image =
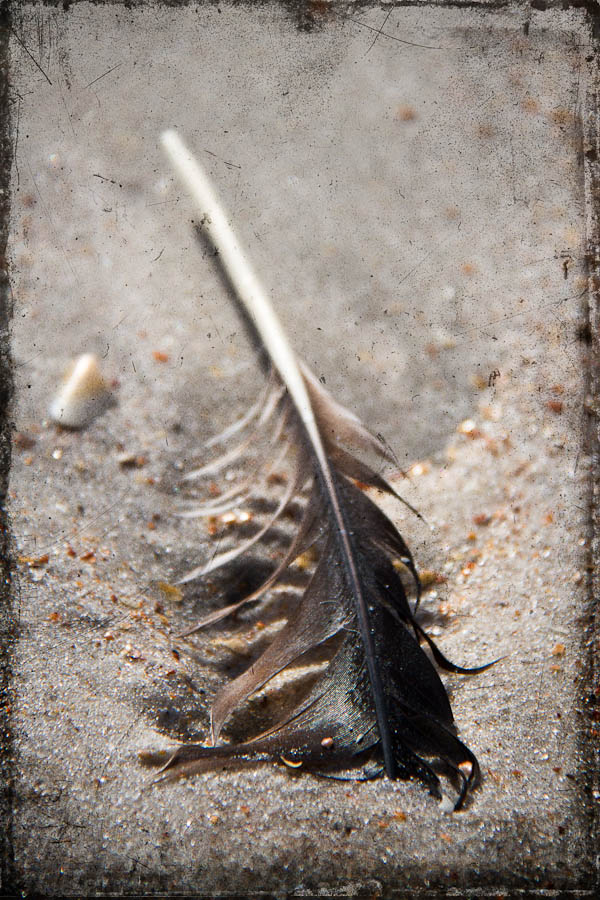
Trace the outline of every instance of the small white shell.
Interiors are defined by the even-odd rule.
[[[53,421],[66,428],[79,429],[87,425],[110,405],[112,401],[111,390],[101,374],[98,357],[91,353],[86,353],[77,358],[68,369],[63,383],[49,407],[49,414]]]

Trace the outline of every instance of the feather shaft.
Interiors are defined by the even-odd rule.
[[[249,314],[268,354],[286,387],[304,428],[318,465],[318,477],[337,526],[336,537],[348,576],[350,589],[354,599],[373,695],[376,717],[379,727],[386,772],[390,778],[396,777],[396,767],[383,687],[378,669],[366,602],[357,569],[354,550],[305,381],[296,358],[278,318],[266,294],[252,268],[205,173],[175,131],[169,130],[162,134],[163,145],[182,180],[192,194],[201,214],[200,226],[218,251],[221,262],[237,295]],[[190,574],[185,580],[211,570],[214,566],[209,565]],[[222,560],[229,558],[230,554],[223,554]]]

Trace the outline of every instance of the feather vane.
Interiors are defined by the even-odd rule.
[[[298,528],[279,564],[260,587],[239,601],[206,616],[187,634],[216,622],[256,600],[277,583],[293,560],[312,546],[318,558],[308,584],[285,624],[259,658],[218,693],[211,711],[211,746],[188,744],[178,747],[163,770],[165,777],[255,760],[282,759],[288,766],[310,765],[323,773],[338,771],[376,758],[382,761],[375,770],[393,778],[419,778],[437,797],[442,793],[437,769],[443,768],[457,788],[455,808],[460,808],[480,774],[475,756],[457,736],[449,699],[436,667],[421,645],[425,641],[437,665],[450,671],[474,673],[488,668],[464,669],[449,662],[417,621],[408,600],[407,587],[393,562],[400,559],[412,577],[417,607],[421,586],[412,554],[396,527],[357,483],[398,496],[390,484],[358,454],[373,453],[383,461],[394,460],[388,448],[362,425],[358,418],[335,401],[309,369],[296,358],[267,297],[253,273],[202,170],[174,132],[166,132],[162,140],[174,164],[200,206],[202,230],[215,247],[230,287],[243,307],[272,371],[266,397],[223,434],[225,439],[242,434],[240,445],[194,473],[195,478],[214,473],[242,454],[254,441],[255,433],[242,437],[248,428],[263,429],[276,419],[272,442],[281,444],[281,458],[291,458],[292,473],[275,509],[262,528],[243,545],[223,553],[183,577],[183,582],[199,577],[236,558],[265,536],[298,495],[308,495]],[[217,744],[231,712],[254,693],[319,647],[328,653],[328,665],[303,698],[289,709],[283,720],[259,736],[240,744]],[[259,480],[247,479],[240,493],[228,492],[232,504],[261,490]],[[224,504],[208,502],[199,512],[209,515]]]

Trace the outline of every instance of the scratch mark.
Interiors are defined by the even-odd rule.
[[[150,867],[136,858],[125,854],[126,858],[130,859],[132,861],[137,865],[141,866],[146,869],[150,871]]]
[[[203,148],[205,152],[223,162],[226,166],[241,169],[241,165],[238,165],[224,159],[216,154],[205,148]]]
[[[514,142],[511,134],[509,142],[510,153],[511,157],[511,167],[510,180],[512,188],[512,198],[513,204],[522,203],[529,209],[529,200],[525,197],[521,197],[517,195],[517,167],[515,157]]]
[[[180,197],[171,200],[159,201],[154,202],[145,204],[146,208],[162,205],[171,204],[180,202]],[[184,196],[190,196],[188,195],[181,195]]]
[[[99,174],[93,173],[93,177],[95,177],[100,179],[105,182],[122,187],[122,184],[118,183],[116,180],[105,177]]]
[[[130,489],[125,489],[114,502],[108,505],[98,513],[78,527],[72,528],[69,532],[65,529],[59,537],[45,545],[43,552],[48,552],[65,540],[65,536],[70,541],[76,538],[110,514],[112,510],[121,506],[124,500],[130,493]],[[125,514],[123,512],[116,521],[112,520],[102,534],[103,537],[118,526],[123,520]]]
[[[162,255],[164,251],[165,247],[163,247],[160,252],[155,258],[151,260],[153,262],[159,260]]]
[[[55,225],[46,204],[45,204],[38,186],[29,161],[27,161],[27,166],[36,191],[40,201],[40,203],[48,220],[55,238],[56,242],[62,253],[75,281],[78,282],[78,278],[64,247],[58,236],[58,230]]]
[[[18,156],[17,152],[19,135],[20,113],[21,101],[20,97],[17,102],[16,125],[15,133],[14,152],[14,160],[15,168],[17,176],[17,189],[19,188],[20,182],[20,175],[18,163]]]
[[[41,348],[35,355],[26,360],[22,362],[15,362],[14,365],[15,369],[24,368],[28,366],[44,352],[44,348]]]
[[[91,81],[91,82],[84,86],[84,90],[90,87],[97,82],[121,66],[124,63],[120,62],[96,78]]]
[[[34,64],[47,80],[48,84],[52,86],[52,82],[47,74],[40,64],[35,58],[29,50],[25,44],[17,34],[11,26],[10,31],[13,35],[18,43],[23,49],[27,54],[31,60]]]
[[[479,109],[486,105],[492,100],[493,100],[495,96],[494,93],[492,93],[482,101],[475,107],[475,109]]]
[[[69,111],[65,98],[61,89],[61,97],[69,122],[72,131],[75,138],[77,137],[70,112]]]
[[[403,283],[414,274],[414,272],[418,270],[423,263],[431,256],[433,251],[430,251],[407,273],[402,277],[398,283],[398,285]]]
[[[364,55],[365,57],[369,53],[374,46],[377,41],[379,37],[383,32],[383,29],[387,23],[388,20],[394,7],[391,7],[388,11],[380,29],[376,29],[376,34],[367,50]]]
[[[208,318],[209,318],[219,339],[222,343],[225,343],[216,323],[212,316],[209,314]]]
[[[480,333],[485,328],[503,323],[521,316],[525,316],[535,310],[546,309],[551,309],[567,302],[580,299],[588,293],[588,289],[586,288],[578,294],[556,299],[543,304],[534,303],[527,306],[523,309],[516,312],[507,314],[491,321],[488,321],[480,325],[476,325],[464,330],[452,333],[454,337],[462,337],[479,331]]]
[[[353,18],[349,18],[350,21],[359,26],[377,33],[375,41],[380,35],[386,37],[394,41],[407,45],[424,49],[439,50],[449,49],[438,46],[425,45],[399,38],[388,33]]]
[[[130,311],[126,312],[116,324],[117,325],[113,326],[113,330],[119,327],[126,318],[131,314],[131,309]]]

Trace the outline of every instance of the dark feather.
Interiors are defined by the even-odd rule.
[[[280,444],[292,471],[271,519],[246,544],[226,552],[181,580],[187,581],[223,565],[264,537],[297,496],[308,495],[297,531],[279,566],[260,588],[241,601],[205,617],[189,634],[257,600],[277,582],[297,556],[311,546],[317,551],[317,562],[304,592],[285,625],[260,657],[244,672],[219,691],[211,713],[212,747],[190,744],[179,746],[162,771],[166,777],[255,760],[280,759],[292,766],[310,766],[322,772],[348,768],[377,756],[389,778],[418,778],[440,797],[440,780],[434,769],[442,767],[457,786],[456,810],[463,804],[469,789],[477,783],[480,771],[474,754],[457,738],[449,698],[431,659],[420,645],[426,641],[438,666],[457,672],[477,672],[485,668],[464,669],[449,662],[414,618],[407,596],[407,588],[393,562],[400,560],[412,577],[417,603],[421,586],[411,552],[393,524],[356,482],[399,496],[358,453],[373,453],[381,460],[390,460],[390,451],[348,411],[335,402],[305,365],[298,364],[280,331],[272,336],[255,309],[250,311],[253,331],[263,340],[262,351],[272,359],[269,400],[245,417],[238,431],[249,435],[240,441],[239,456],[254,445],[260,431],[271,426],[272,456]],[[273,678],[319,647],[329,650],[329,663],[318,680],[275,727],[245,743],[217,745],[223,727],[233,710]],[[259,468],[238,493],[230,492],[231,504],[265,491],[267,475]],[[199,472],[212,475],[236,456],[237,450]],[[221,507],[216,500],[199,511],[204,514]],[[228,269],[230,286],[237,281]],[[219,242],[208,227],[209,237]]]

